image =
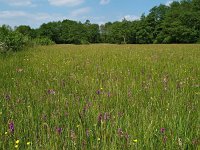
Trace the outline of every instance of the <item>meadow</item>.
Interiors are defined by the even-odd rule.
[[[123,149],[140,150],[164,150],[186,149],[191,150],[200,149],[200,45],[115,45],[97,44],[95,45],[63,45],[43,46],[7,55],[0,55],[0,149],[7,150],[18,149],[37,150],[86,149],[119,150]]]

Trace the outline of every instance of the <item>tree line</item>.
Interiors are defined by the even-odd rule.
[[[150,10],[148,15],[142,14],[139,20],[131,21],[124,19],[121,21],[112,22],[108,22],[102,25],[94,24],[87,20],[83,23],[75,21],[70,20],[66,20],[55,22],[51,22],[42,24],[38,29],[34,29],[29,26],[23,25],[16,27],[13,30],[10,26],[2,25],[0,28],[0,48],[3,45],[8,47],[13,45],[13,49],[19,50],[22,47],[19,45],[30,45],[30,40],[32,45],[36,44],[45,45],[56,43],[57,44],[78,44],[101,43],[126,44],[159,44],[182,43],[200,43],[200,0],[183,0],[179,2],[177,1],[172,2],[169,6],[163,5],[156,6],[151,9]]]

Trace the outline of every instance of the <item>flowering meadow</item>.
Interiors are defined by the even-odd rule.
[[[28,150],[91,150],[151,150],[171,150],[182,149],[195,150],[200,149],[200,45],[115,45],[98,44],[94,45],[56,45],[33,48],[27,51],[22,51],[17,53],[5,54],[0,55],[0,149],[5,150],[23,149]]]

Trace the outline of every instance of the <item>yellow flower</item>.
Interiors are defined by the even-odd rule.
[[[7,133],[9,132],[5,132],[5,135],[9,134]]]
[[[19,144],[19,140],[15,140],[17,141],[14,143]]]
[[[100,89],[103,90],[102,86]]]
[[[18,145],[15,145],[15,148],[18,148]]]
[[[100,138],[96,139],[99,141],[100,141]]]
[[[31,143],[32,142],[27,142],[27,145],[30,145]]]
[[[136,143],[139,141],[136,139],[134,140],[132,141]]]

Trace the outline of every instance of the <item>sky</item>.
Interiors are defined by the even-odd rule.
[[[93,23],[102,24],[108,22],[119,21],[125,18],[128,20],[138,20],[143,13],[148,14],[150,9],[155,6],[162,4],[169,5],[173,0],[0,0],[0,25],[5,24],[12,26],[12,27],[22,25],[28,25],[34,28],[38,28],[42,23],[46,23],[52,21],[61,21],[67,19],[84,22],[88,19]]]

